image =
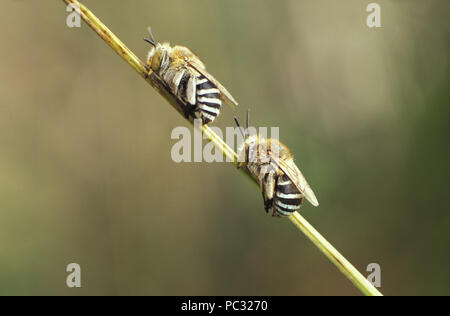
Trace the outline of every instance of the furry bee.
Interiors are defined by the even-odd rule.
[[[267,214],[272,209],[272,216],[277,217],[285,217],[290,215],[301,207],[304,197],[314,206],[319,206],[317,198],[301,172],[295,163],[292,155],[289,149],[277,139],[266,139],[258,135],[248,135],[249,117],[249,111],[247,114],[247,130],[244,131],[235,117],[236,124],[245,140],[238,151],[238,155],[239,159],[238,168],[246,167],[253,178],[258,181],[262,192],[264,203],[264,207]]]
[[[214,121],[219,114],[222,105],[222,101],[233,107],[238,104],[227,90],[210,74],[206,70],[205,66],[198,56],[192,52],[189,48],[179,45],[171,47],[169,43],[157,43],[152,35],[151,28],[148,28],[150,39],[143,39],[153,46],[148,54],[147,61],[148,70],[157,74],[166,85],[169,91],[176,96],[183,107],[184,112],[186,116],[199,117],[203,124],[208,124]]]

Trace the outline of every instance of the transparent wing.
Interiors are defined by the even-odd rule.
[[[271,159],[286,175],[294,184],[298,189],[306,198],[312,205],[318,207],[319,203],[314,193],[301,172],[298,168],[294,163],[288,164],[284,161],[275,156],[271,156]]]
[[[195,62],[196,61],[192,59],[188,61],[188,64],[210,81],[218,88],[224,101],[229,105],[232,107],[239,105],[236,101],[226,89],[210,74],[199,64]]]

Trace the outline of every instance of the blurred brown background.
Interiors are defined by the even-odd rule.
[[[170,158],[172,128],[190,125],[83,23],[81,28],[69,29],[66,25],[67,12],[62,1],[7,0],[2,3],[0,98],[0,294],[51,295],[104,294],[177,295],[360,295],[356,288],[287,220],[275,220],[264,214],[262,197],[251,182],[226,163],[174,163]],[[378,1],[382,8],[382,28],[371,29],[366,26],[366,1],[281,1],[255,0],[85,1],[86,5],[142,59],[150,47],[142,40],[150,24],[157,40],[186,45],[198,53],[214,75],[229,89],[241,105],[236,113],[225,107],[216,126],[233,126],[233,114],[243,118],[247,108],[252,108],[252,123],[258,126],[280,126],[280,138],[290,147],[322,204],[316,209],[306,203],[301,213],[363,273],[371,261],[382,265],[382,293],[389,295],[450,294],[449,136],[449,73],[450,3],[446,1]],[[82,269],[82,289],[68,289],[65,283],[67,263],[78,262]]]

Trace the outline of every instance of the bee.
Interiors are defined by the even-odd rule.
[[[186,47],[177,45],[172,48],[169,43],[157,43],[152,35],[151,28],[148,27],[149,39],[143,39],[147,42],[152,45],[147,58],[147,65],[149,73],[153,72],[159,76],[172,94],[176,96],[183,109],[186,117],[200,118],[203,124],[208,124],[214,121],[219,114],[222,105],[222,101],[233,107],[239,105],[228,91],[210,74],[206,70],[205,66],[196,54]]]
[[[248,135],[249,117],[249,111],[247,114],[246,131],[243,130],[236,118],[235,119],[237,125],[244,139],[243,143],[238,150],[238,168],[246,167],[253,178],[258,181],[262,192],[264,203],[264,207],[267,214],[272,209],[272,216],[277,217],[286,217],[301,208],[304,197],[314,206],[319,206],[317,198],[301,172],[294,161],[293,156],[288,148],[278,140],[272,138],[266,139],[258,135]]]

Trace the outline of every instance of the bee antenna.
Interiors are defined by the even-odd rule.
[[[150,40],[146,38],[144,38],[144,42],[145,41],[152,45],[152,46],[156,46],[156,44]]]
[[[156,46],[156,42],[152,33],[151,27],[148,27],[149,38],[151,39],[145,39],[144,37],[144,41],[148,42],[149,43],[154,46]]]
[[[250,109],[248,109],[247,114],[246,123],[246,127],[248,131],[249,126],[250,114]]]
[[[238,127],[240,132],[243,137],[243,138],[245,141],[246,137],[242,127],[240,125],[236,117],[234,117],[234,119]]]

